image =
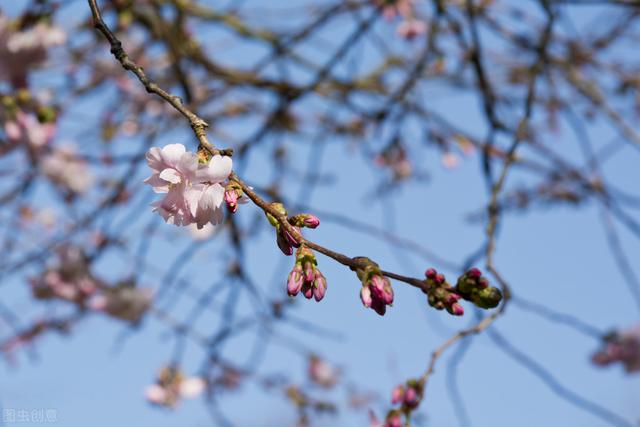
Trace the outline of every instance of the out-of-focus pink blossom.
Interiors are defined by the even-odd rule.
[[[406,19],[400,23],[396,31],[399,36],[407,40],[412,40],[426,32],[426,23],[423,21],[412,17],[407,19]]]
[[[452,169],[456,168],[459,164],[459,159],[457,155],[451,152],[447,152],[443,154],[442,159],[442,164],[448,169]]]
[[[337,369],[326,361],[315,355],[312,355],[309,359],[308,372],[310,379],[317,385],[327,388],[333,387],[339,381],[339,373]]]
[[[49,143],[53,138],[56,131],[56,127],[55,123],[41,123],[33,113],[26,113],[19,109],[15,114],[15,118],[5,121],[4,128],[8,140],[13,143],[24,144],[37,149]]]
[[[47,58],[47,49],[64,43],[66,38],[64,31],[58,27],[50,25],[44,22],[40,22],[28,28],[20,29],[18,24],[0,13],[0,80],[6,80],[16,87],[26,87],[28,71],[41,64]]]
[[[206,381],[200,377],[185,377],[177,368],[171,367],[164,367],[160,372],[156,383],[146,387],[144,393],[147,400],[153,404],[173,408],[178,404],[181,399],[195,398],[203,393],[207,386]]]
[[[628,373],[640,372],[640,326],[637,326],[624,331],[612,333],[605,337],[603,347],[595,353],[592,357],[594,363],[601,366],[606,366],[618,362],[622,364]]]
[[[72,193],[82,193],[88,190],[92,185],[94,181],[94,177],[85,161],[81,159],[77,156],[73,147],[69,146],[64,146],[53,148],[51,152],[44,154],[41,163],[43,172],[50,180]]]
[[[91,299],[90,307],[97,311],[101,311],[110,316],[136,324],[141,320],[143,316],[150,308],[154,297],[154,291],[149,288],[140,288],[132,286],[129,283],[103,289],[98,298]]]
[[[179,388],[179,393],[181,397],[188,398],[194,398],[200,395],[206,388],[206,382],[202,378],[198,377],[189,377],[181,381]]]
[[[39,277],[31,278],[30,282],[33,294],[36,298],[43,299],[59,299],[84,305],[97,291],[98,285],[90,273],[86,256],[78,247],[67,245],[59,249],[58,254],[58,262],[56,266],[47,270]]]
[[[403,180],[409,177],[413,174],[413,168],[405,149],[401,144],[396,143],[389,146],[380,154],[375,157],[374,162],[377,166],[390,168],[393,173],[394,180],[399,181]]]

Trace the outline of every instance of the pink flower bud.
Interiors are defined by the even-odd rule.
[[[481,277],[481,271],[477,268],[471,268],[467,273],[469,277],[474,278],[476,279]]]
[[[438,284],[443,284],[445,281],[445,277],[442,273],[436,275],[435,280]]]
[[[300,292],[303,282],[302,270],[300,266],[296,265],[289,275],[288,280],[287,287],[287,291],[289,296],[295,296]]]
[[[296,248],[300,247],[300,243],[293,236],[290,232],[283,228],[281,232],[289,245]],[[296,231],[300,232],[300,231],[297,227],[293,227],[296,228]]]
[[[313,283],[313,293],[314,297],[317,302],[321,301],[323,299],[326,292],[326,280],[322,274],[318,270],[315,281]]]
[[[451,304],[455,303],[461,299],[460,295],[454,293],[450,293],[447,297],[447,303]]]
[[[360,297],[362,302],[365,307],[370,308],[372,305],[372,300],[371,291],[369,286],[363,286],[361,289],[360,293]]]
[[[453,315],[458,316],[462,316],[464,313],[464,309],[460,304],[456,303],[455,303],[450,306],[450,313]]]
[[[391,403],[395,405],[399,403],[403,400],[405,391],[403,385],[399,385],[394,388],[392,392]]]
[[[304,280],[308,282],[313,282],[315,277],[315,273],[314,270],[313,265],[310,261],[306,261],[304,264]]]
[[[426,270],[425,275],[428,279],[435,279],[437,272],[434,268],[430,268]]]
[[[293,254],[293,249],[292,247],[282,235],[283,234],[279,233],[277,235],[277,244],[280,249],[283,253],[284,255],[289,256]]]
[[[314,215],[308,213],[305,217],[303,222],[306,227],[314,229],[318,227],[320,225],[320,221],[318,217]]]
[[[305,298],[310,299],[313,297],[313,284],[309,282],[304,282],[301,289],[303,294]]]
[[[224,195],[224,200],[227,206],[228,210],[232,213],[236,213],[238,208],[238,196],[236,190],[232,188],[225,190]]]
[[[419,397],[417,391],[412,387],[408,387],[404,395],[403,404],[410,408],[413,408],[417,406],[419,402]]]

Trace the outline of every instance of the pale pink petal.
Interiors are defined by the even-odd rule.
[[[192,398],[196,397],[202,393],[206,387],[206,383],[203,378],[197,377],[191,377],[183,380],[180,384],[179,393],[182,397],[187,398]]]
[[[159,174],[154,174],[143,181],[143,182],[152,186],[155,193],[166,193],[170,190],[166,180],[160,179]]]
[[[199,164],[197,154],[190,152],[183,154],[180,159],[176,167],[176,168],[186,179],[191,181],[195,179]]]
[[[195,216],[197,212],[200,200],[203,198],[203,190],[198,187],[192,187],[184,190],[184,195],[185,201],[191,215]]]
[[[227,156],[216,155],[212,157],[208,165],[204,168],[198,171],[198,178],[203,182],[207,182],[218,183],[224,181],[230,175],[232,168],[232,159]]]
[[[182,156],[186,151],[185,145],[181,144],[169,144],[162,148],[161,153],[162,158],[165,163],[170,166],[177,166]]]
[[[159,147],[151,147],[145,156],[149,167],[156,172],[160,172],[161,170],[165,168],[161,153],[163,153]]]
[[[165,181],[167,181],[174,184],[180,183],[182,179],[180,174],[176,169],[168,168],[163,170],[162,171],[159,175],[159,178]]]
[[[4,126],[5,132],[9,140],[15,141],[20,139],[22,134],[22,132],[19,126],[16,122],[12,121],[7,121]]]
[[[159,385],[155,384],[154,385],[148,386],[145,390],[145,396],[148,401],[152,403],[160,405],[164,404],[167,398],[167,391]]]

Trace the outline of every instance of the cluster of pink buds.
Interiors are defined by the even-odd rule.
[[[283,253],[288,256],[293,255],[293,248],[299,248],[301,244],[298,240],[287,228],[282,225],[278,219],[268,212],[264,212],[270,223],[276,230],[276,237],[278,246]],[[288,223],[300,236],[301,234],[301,228],[305,227],[314,229],[318,227],[320,223],[319,219],[315,216],[310,214],[301,214],[286,218]],[[284,206],[280,203],[271,203],[270,206],[283,216],[287,216],[287,212]]]
[[[624,367],[627,373],[640,372],[640,325],[633,328],[622,332],[615,331],[609,334],[604,337],[603,347],[596,352],[592,357],[592,361],[599,366],[606,366],[615,363],[621,363]]]
[[[385,314],[387,305],[392,305],[394,297],[393,289],[390,282],[382,273],[377,263],[365,257],[358,257],[353,259],[362,267],[356,268],[356,272],[362,283],[360,294],[361,299],[364,306],[372,309],[381,316]]]
[[[296,253],[296,261],[294,267],[288,276],[287,289],[289,296],[295,297],[301,290],[306,299],[310,299],[313,297],[317,301],[323,300],[327,287],[326,279],[317,267],[317,261],[313,252],[304,246],[300,246]]]
[[[395,387],[392,392],[391,401],[392,405],[399,405],[399,407],[388,412],[384,423],[379,422],[373,413],[370,416],[370,423],[371,427],[403,427],[402,417],[403,413],[409,419],[411,412],[418,407],[423,396],[424,386],[421,380],[412,380],[406,381],[406,384],[401,384]]]
[[[185,377],[178,368],[172,366],[168,366],[163,368],[160,372],[156,383],[146,388],[145,395],[148,401],[153,404],[163,406],[169,408],[174,408],[182,398],[193,398],[198,396],[206,389],[207,385],[206,381],[199,377]]]
[[[439,310],[445,309],[452,315],[460,316],[464,314],[464,308],[458,303],[462,299],[469,301],[481,308],[486,309],[494,308],[499,304],[502,299],[502,294],[500,290],[490,286],[488,281],[477,268],[472,268],[459,277],[455,287],[449,284],[443,274],[439,273],[434,268],[430,268],[425,272],[426,282],[429,287],[427,293],[429,305]]]
[[[421,382],[417,380],[410,380],[404,385],[400,384],[393,389],[391,401],[393,405],[400,405],[402,410],[406,412],[415,409],[419,404],[422,398],[423,392],[423,386]]]
[[[458,278],[457,284],[454,291],[464,299],[472,302],[478,307],[485,309],[496,308],[502,299],[502,293],[498,288],[489,286],[489,281],[484,277],[478,268],[472,268]]]
[[[447,283],[444,275],[437,272],[434,268],[429,268],[425,273],[427,284],[431,286],[427,294],[429,305],[439,310],[446,309],[451,315],[460,316],[464,314],[464,309],[458,302],[461,298],[460,294],[455,293],[451,286]]]

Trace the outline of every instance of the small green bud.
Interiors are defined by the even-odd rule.
[[[488,287],[479,291],[473,295],[473,301],[477,306],[481,308],[488,309],[497,307],[502,299],[502,295],[501,291],[497,288],[493,287]]]

